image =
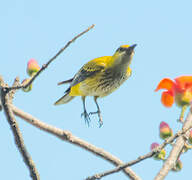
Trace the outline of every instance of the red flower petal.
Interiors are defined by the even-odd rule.
[[[177,85],[178,86],[176,86],[178,91],[182,91],[188,89],[188,88],[192,88],[192,76],[182,76],[175,78],[175,81]]]
[[[156,91],[161,90],[159,89],[163,89],[172,90],[174,86],[174,82],[171,80],[167,78],[163,78],[165,79],[162,79],[155,90]]]
[[[167,91],[166,91],[162,93],[161,100],[162,104],[167,107],[171,107],[173,105],[174,101],[174,97],[172,93],[173,92]]]

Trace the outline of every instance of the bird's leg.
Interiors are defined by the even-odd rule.
[[[97,111],[95,112],[90,112],[89,115],[98,114],[99,119],[99,123],[100,125],[99,126],[100,128],[103,124],[103,122],[100,109],[98,103],[97,102],[97,98],[99,97],[95,96],[94,95],[94,100],[97,107]]]
[[[85,122],[89,127],[90,119],[88,112],[87,114],[85,103],[85,96],[82,96],[83,105],[83,109],[84,111],[81,115],[81,117],[84,116]]]

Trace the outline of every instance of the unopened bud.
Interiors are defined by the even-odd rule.
[[[173,131],[172,130],[166,122],[162,121],[160,124],[160,138],[165,139],[172,136],[173,135]]]
[[[183,148],[182,151],[182,153],[185,153],[189,150],[188,145],[187,143],[186,143]]]
[[[190,144],[192,144],[192,130],[191,128],[188,140],[189,145]]]
[[[21,89],[25,92],[28,92],[32,90],[32,84],[31,84],[25,88],[23,88]],[[24,85],[28,83],[30,79],[25,79],[22,81],[22,85]]]
[[[176,164],[175,165],[172,169],[172,171],[173,171],[177,172],[181,170],[183,166],[181,160],[177,160]]]
[[[166,153],[165,149],[162,149],[160,152],[154,155],[154,159],[157,160],[164,160],[165,158]],[[150,148],[151,150],[151,151],[158,147],[159,145],[159,144],[155,142],[153,143],[152,143]]]
[[[40,68],[37,61],[35,59],[31,59],[28,61],[27,68],[27,72],[29,76],[32,76],[40,70]]]

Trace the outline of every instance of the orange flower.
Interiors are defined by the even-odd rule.
[[[172,106],[174,102],[180,107],[182,107],[182,112],[180,118],[181,121],[184,115],[184,112],[188,106],[192,103],[192,76],[181,76],[176,78],[175,78],[173,82],[171,79],[167,78],[162,79],[155,90],[156,91],[161,90],[159,89],[163,89],[167,90],[162,93],[161,101],[163,105],[167,107],[171,107]]]

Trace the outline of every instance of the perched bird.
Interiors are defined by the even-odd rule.
[[[116,51],[113,56],[105,56],[93,59],[87,63],[76,73],[74,77],[68,80],[64,81],[58,83],[58,85],[69,83],[70,84],[69,88],[65,91],[65,95],[55,102],[55,105],[65,104],[72,100],[75,96],[81,96],[82,98],[84,111],[81,116],[84,116],[85,121],[89,126],[90,119],[89,115],[98,114],[100,126],[103,124],[101,113],[97,100],[98,97],[103,97],[108,95],[117,89],[125,81],[131,76],[131,68],[129,67],[134,53],[134,49],[137,45],[135,44],[131,46],[127,45],[123,45],[119,47]],[[95,112],[87,113],[85,105],[85,100],[86,96],[93,96],[97,107],[97,111]]]

